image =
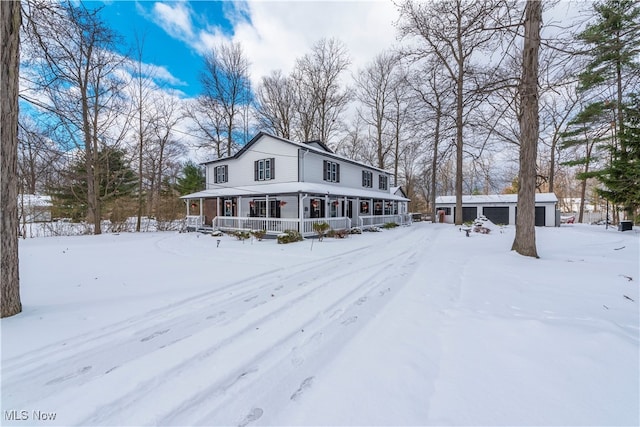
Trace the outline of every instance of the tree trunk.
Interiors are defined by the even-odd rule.
[[[542,18],[542,2],[538,0],[527,0],[526,7],[523,58],[523,67],[522,80],[520,85],[521,113],[519,118],[521,134],[519,162],[520,160],[519,182],[516,223],[516,233],[512,249],[522,255],[538,258],[535,239],[535,204],[537,147],[539,135],[538,84],[538,69],[540,38],[540,30]]]
[[[22,312],[19,283],[18,240],[18,220],[17,193],[18,185],[17,162],[18,130],[19,47],[20,41],[19,34],[21,23],[20,1],[1,1],[0,6],[0,33],[2,48],[0,52],[1,68],[0,103],[1,107],[0,120],[0,250],[1,257],[0,274],[1,293],[0,317],[7,317]]]

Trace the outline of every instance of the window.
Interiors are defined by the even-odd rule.
[[[254,181],[262,181],[275,179],[275,158],[264,159],[258,160],[254,162]]]
[[[267,204],[265,199],[260,200],[254,199],[249,202],[250,211],[249,216],[252,217],[261,217],[263,218],[267,216]],[[269,200],[269,218],[280,218],[281,212],[281,206],[283,206],[283,202],[276,200]]]
[[[325,160],[323,163],[323,180],[330,182],[340,182],[340,166],[338,163]]]
[[[379,189],[383,190],[387,190],[388,188],[388,177],[383,175],[380,175],[379,178]]]
[[[362,186],[371,188],[373,185],[373,174],[371,171],[367,171],[363,170],[362,173]]]
[[[214,168],[214,182],[217,183],[226,183],[228,180],[228,168],[227,164],[222,166],[218,166]]]

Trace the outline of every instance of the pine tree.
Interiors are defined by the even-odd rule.
[[[561,135],[563,139],[560,145],[560,149],[576,148],[576,154],[573,160],[561,163],[564,165],[581,167],[581,171],[576,174],[576,179],[582,181],[580,198],[581,202],[579,211],[578,222],[582,222],[585,202],[587,180],[598,176],[599,172],[593,166],[598,160],[597,152],[610,141],[609,124],[607,121],[607,105],[601,102],[597,102],[588,105],[581,111],[577,114],[575,118],[568,123],[568,130]]]
[[[635,94],[631,96],[631,101],[625,107],[625,113],[626,121],[624,125],[623,132],[620,136],[620,146],[614,144],[609,146],[611,157],[611,163],[601,171],[598,177],[605,187],[604,189],[599,189],[598,193],[611,202],[624,208],[630,218],[634,219],[636,223],[640,220],[640,214],[638,210],[640,206],[640,95]],[[625,147],[624,151],[620,147]]]
[[[616,133],[620,135],[624,133],[624,102],[626,85],[637,77],[640,70],[640,64],[638,60],[638,54],[640,47],[640,3],[633,0],[605,0],[593,4],[596,14],[594,23],[587,26],[583,32],[578,35],[578,39],[584,44],[589,59],[585,69],[579,76],[581,92],[596,89],[600,97],[605,93],[615,93]]]
[[[183,171],[183,176],[177,179],[176,187],[181,196],[203,190],[205,187],[205,177],[201,167],[190,161],[185,164]]]
[[[137,183],[136,174],[125,161],[125,154],[122,150],[105,149],[97,155],[99,168],[98,185],[97,191],[100,202],[105,205],[117,199],[131,196],[136,188]],[[73,162],[65,174],[68,178],[68,184],[49,190],[53,197],[54,215],[70,218],[77,221],[86,219],[89,213],[86,201],[88,192],[86,163],[83,157]]]

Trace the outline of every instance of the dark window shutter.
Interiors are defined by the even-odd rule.
[[[328,179],[328,163],[325,159],[323,162],[323,178],[326,182]]]
[[[225,165],[224,168],[224,182],[228,182],[229,177],[228,176],[228,165]]]
[[[340,182],[340,164],[336,164],[336,182]]]
[[[364,187],[366,184],[365,178],[366,174],[366,171],[362,171],[362,186]]]
[[[214,183],[218,183],[218,167],[214,167]]]
[[[275,158],[270,158],[271,170],[271,179],[275,179]]]
[[[255,161],[254,164],[254,180],[257,181],[258,181],[258,161]]]

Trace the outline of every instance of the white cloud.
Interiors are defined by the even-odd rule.
[[[228,2],[224,4],[225,18],[233,25],[232,35],[226,34],[220,27],[210,24],[199,29],[192,23],[201,21],[202,16],[194,19],[194,13],[187,3],[179,3],[172,6],[157,2],[153,8],[153,19],[170,35],[185,42],[198,53],[203,54],[221,42],[226,41],[240,42],[251,65],[251,76],[254,84],[273,70],[280,69],[287,73],[293,69],[296,59],[309,52],[314,43],[323,38],[337,38],[345,44],[352,60],[351,72],[361,68],[383,50],[393,45],[396,39],[396,32],[393,24],[397,18],[397,11],[391,0],[337,1],[253,1],[244,2]]]
[[[323,38],[337,38],[346,45],[352,61],[351,70],[355,71],[371,61],[376,54],[389,47],[395,42],[396,34],[393,24],[397,16],[395,6],[389,1],[352,1],[348,2],[318,1],[253,1],[246,4],[247,13],[251,21],[238,21],[235,26],[234,40],[242,44],[248,57],[252,63],[252,79],[256,81],[274,69],[281,69],[287,74],[294,67],[296,59],[309,52],[314,43]]]
[[[167,32],[171,36],[188,42],[194,38],[193,24],[191,18],[191,11],[187,3],[177,3],[173,6],[163,3],[158,2],[154,4],[152,13],[154,21]]]

